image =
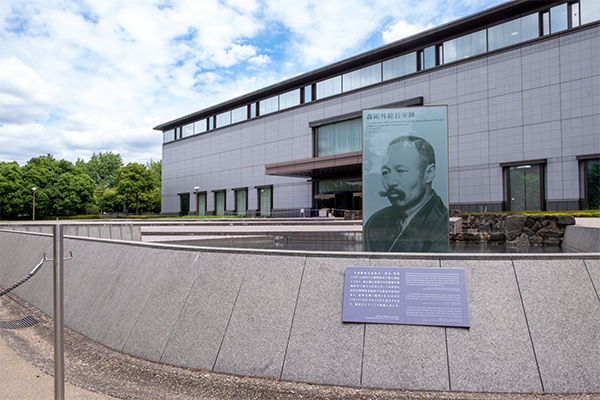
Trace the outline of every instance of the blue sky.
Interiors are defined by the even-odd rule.
[[[94,153],[110,151],[121,154],[125,162],[142,162],[161,159],[161,133],[151,129],[156,125],[291,77],[499,4],[504,0],[129,0],[3,0],[0,9],[0,161],[17,161],[21,166],[33,157],[50,153],[57,158],[75,162],[78,158],[87,159]]]

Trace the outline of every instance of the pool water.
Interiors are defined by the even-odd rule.
[[[244,248],[259,249],[271,249],[305,251],[359,252],[363,251],[363,243],[351,241],[309,241],[287,240],[251,239],[224,239],[222,240],[214,240],[186,241],[185,244],[190,245],[214,247]],[[450,243],[450,253],[465,253],[469,254],[480,253],[514,253],[525,254],[568,253],[576,253],[577,251],[557,246],[546,246],[542,247],[532,246],[508,246],[492,244],[464,244]]]

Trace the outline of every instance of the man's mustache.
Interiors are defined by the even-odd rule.
[[[388,197],[393,194],[397,196],[399,200],[403,200],[405,198],[406,194],[404,191],[394,186],[390,186],[384,191],[379,191],[379,195],[382,197]]]

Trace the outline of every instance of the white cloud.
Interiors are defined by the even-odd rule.
[[[213,60],[215,62],[220,66],[225,67],[229,67],[235,64],[241,60],[247,60],[252,57],[254,57],[256,53],[256,49],[252,46],[246,45],[240,45],[234,44],[228,49],[223,49],[215,54]]]
[[[86,115],[82,113],[77,113],[66,118],[65,123],[65,130],[70,131],[78,132],[82,132],[94,129],[94,120]]]
[[[249,58],[248,61],[250,63],[258,66],[262,66],[270,63],[271,61],[270,57],[262,54],[257,56]]]
[[[394,25],[389,28],[389,29],[382,32],[382,38],[385,43],[389,43],[415,34],[433,27],[432,23],[426,26],[418,25],[413,25],[406,22],[407,21],[400,20]]]
[[[0,60],[0,122],[9,123],[27,123],[36,120],[45,120],[49,118],[49,111],[57,101],[62,91],[56,84],[45,82],[31,69],[15,58],[8,58],[10,59]]]

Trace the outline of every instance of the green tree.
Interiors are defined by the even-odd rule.
[[[93,154],[88,162],[81,159],[76,160],[75,165],[79,167],[92,178],[97,186],[105,186],[109,189],[114,187],[118,169],[124,165],[121,157],[118,153],[116,154],[110,152]]]
[[[136,214],[139,213],[140,200],[142,196],[152,193],[156,186],[156,179],[148,169],[142,164],[132,162],[123,167],[118,170],[116,189],[118,195],[125,196],[130,200],[134,200],[136,205]]]
[[[22,213],[25,205],[25,193],[23,189],[24,183],[22,176],[22,172],[17,162],[0,162],[0,218],[15,218]]]
[[[74,166],[71,162],[64,160],[57,161],[52,154],[30,159],[22,169],[23,180],[25,184],[22,188],[26,204],[32,201],[33,194],[31,188],[36,187],[35,197],[36,201],[36,215],[41,217],[47,215],[72,215],[83,212],[94,202],[93,193],[95,186],[94,181],[78,167]],[[26,206],[23,213],[31,215]]]
[[[153,213],[157,213],[157,214],[161,212],[161,197],[162,175],[162,160],[154,161],[151,159],[146,165],[146,167],[151,173],[155,181],[156,186],[152,192],[145,196],[144,200],[145,202],[145,211]]]

